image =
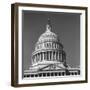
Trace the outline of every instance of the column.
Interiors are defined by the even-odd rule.
[[[44,52],[42,52],[42,60],[44,60]]]
[[[56,50],[55,52],[55,56],[54,57],[56,61]]]
[[[46,59],[45,55],[45,51],[44,54],[44,61]]]
[[[46,58],[48,62],[48,52],[46,52]]]
[[[40,61],[40,52],[39,55],[39,60],[37,61]]]
[[[55,59],[55,50],[54,52],[54,61]]]
[[[58,60],[57,56],[58,54],[58,52],[56,52],[56,60]]]
[[[48,50],[47,52],[47,62],[48,60]]]
[[[39,52],[38,54],[38,62],[39,60]]]
[[[52,62],[53,60],[53,52],[52,50],[51,54]]]
[[[48,57],[48,62],[49,60],[49,51],[47,55]]]
[[[37,53],[36,55],[36,64],[37,62]]]
[[[60,56],[62,62],[62,53],[60,53]]]
[[[59,54],[59,50],[58,53],[58,62],[60,59]]]
[[[50,52],[48,50],[48,60],[50,60]]]
[[[58,50],[57,53],[57,61],[59,61],[58,56]]]
[[[36,57],[37,61],[35,62],[38,62],[38,54],[36,55],[37,59]]]
[[[50,50],[49,52],[49,61],[50,59]]]
[[[44,55],[43,60],[45,60],[44,57],[45,59],[45,55],[43,51],[43,57]]]
[[[46,61],[46,51],[45,54],[45,58],[44,58]]]
[[[45,51],[44,53],[44,61],[45,59]]]
[[[57,59],[57,51],[56,53],[56,61]]]
[[[38,61],[38,53],[37,55],[37,63]]]
[[[51,50],[50,52],[50,62],[51,60]]]
[[[47,52],[45,52],[45,58],[47,61]]]
[[[55,60],[54,55],[55,57],[55,52],[53,50],[53,60]]]
[[[56,44],[56,50],[57,48],[57,42]]]
[[[39,53],[40,58],[39,61],[41,61],[41,53]]]
[[[50,52],[48,50],[48,60],[50,60]]]
[[[42,51],[41,53],[41,62],[42,60]]]
[[[61,52],[59,52],[59,61],[61,61]]]
[[[45,60],[47,60],[46,56],[47,58],[46,53],[45,51],[45,53]]]

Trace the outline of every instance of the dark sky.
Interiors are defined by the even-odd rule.
[[[60,40],[64,47],[64,51],[66,52],[66,60],[68,64],[72,67],[76,67],[79,66],[80,62],[80,14],[69,13],[65,13],[57,12],[59,13],[53,12],[48,12],[32,11],[23,11],[22,18],[23,16],[22,26],[23,24],[22,35],[23,35],[22,37],[23,39],[22,43],[23,47],[22,45],[23,52],[22,53],[23,55],[23,59],[24,69],[28,69],[31,62],[30,63],[31,59],[31,55],[34,50],[35,44],[38,40],[38,39],[42,33],[44,33],[46,29],[46,26],[48,18],[49,17],[51,21],[52,27],[52,32],[56,33],[59,36]]]

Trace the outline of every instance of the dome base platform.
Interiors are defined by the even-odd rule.
[[[63,69],[58,69],[60,70],[48,70],[35,72],[30,72],[30,70],[24,72],[24,76],[22,77],[27,78],[39,78],[42,77],[40,78],[44,77],[42,78],[46,77],[44,78],[48,77],[50,78],[51,77],[57,77],[70,76],[79,76],[80,74],[80,70],[76,69],[71,69],[67,70]]]

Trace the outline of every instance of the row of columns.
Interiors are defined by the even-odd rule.
[[[32,56],[32,60],[34,64],[35,63],[39,61],[47,60],[48,61],[52,61],[57,60],[58,61],[62,61],[62,57],[64,57],[61,55],[63,54],[58,51],[57,52],[53,51],[45,51],[47,52],[42,52],[35,54],[37,55]]]
[[[53,49],[58,48],[59,48],[59,44],[55,43],[45,43],[44,46],[45,44],[45,48],[55,48]]]
[[[49,42],[45,43],[44,43],[40,45],[40,44],[36,46],[36,49],[41,49],[42,47],[49,48],[57,49],[61,47],[58,43],[53,43],[51,42],[47,43]]]

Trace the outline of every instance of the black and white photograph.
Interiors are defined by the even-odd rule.
[[[23,11],[22,24],[23,22],[22,37],[22,48],[23,66],[22,66],[24,70],[23,69],[24,78],[25,78],[45,77],[62,76],[71,75],[69,76],[76,75],[80,75],[80,14],[68,13],[63,13],[49,12],[45,12],[35,11],[37,12],[31,11]]]
[[[86,52],[87,54],[86,45],[87,34],[86,31],[86,20],[87,8],[85,7],[76,7],[60,6],[38,5],[32,5],[34,4],[29,5],[25,4],[26,5],[20,4],[16,4],[16,9],[14,5],[14,8],[15,12],[13,13],[17,16],[14,21],[16,25],[15,32],[15,38],[14,36],[15,42],[14,42],[16,49],[12,51],[16,51],[15,55],[13,55],[17,57],[13,59],[18,59],[12,64],[14,64],[16,69],[12,68],[18,73],[12,76],[16,81],[17,85],[36,85],[42,85],[47,84],[45,85],[52,84],[73,83],[78,83],[87,81],[87,66],[86,68],[87,61],[87,57]]]

